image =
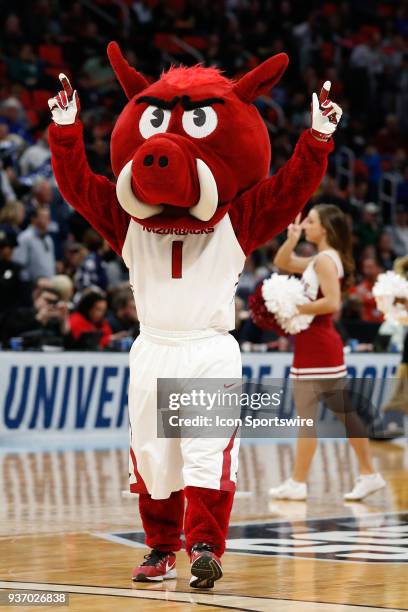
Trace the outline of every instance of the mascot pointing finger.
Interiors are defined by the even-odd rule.
[[[135,581],[158,581],[176,577],[175,552],[180,549],[182,529],[191,563],[191,587],[211,588],[222,575],[222,560],[236,484],[239,437],[170,439],[157,437],[157,379],[241,378],[241,359],[238,344],[228,332],[234,328],[234,293],[246,256],[286,228],[316,190],[326,170],[328,156],[334,146],[331,138],[341,116],[341,109],[328,98],[331,83],[326,82],[319,98],[314,94],[312,102],[312,126],[301,135],[291,158],[272,178],[269,174],[271,155],[268,132],[252,101],[271,90],[285,72],[289,59],[283,52],[269,59],[234,83],[217,70],[200,66],[171,68],[151,85],[125,61],[116,43],[109,43],[108,54],[111,65],[128,99],[111,136],[111,160],[116,184],[90,170],[85,154],[79,111],[79,98],[64,75],[59,75],[63,89],[49,103],[53,120],[49,133],[54,173],[63,197],[107,240],[127,265],[142,330],[130,352],[129,414],[130,422],[130,490],[139,494],[139,507],[147,544],[152,550],[132,573]]]

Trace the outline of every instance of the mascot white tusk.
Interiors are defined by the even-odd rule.
[[[122,169],[118,177],[116,185],[116,193],[120,204],[125,211],[133,217],[140,219],[146,219],[162,212],[164,206],[148,205],[141,202],[134,194],[131,185],[131,175],[132,159]]]
[[[189,209],[191,215],[202,221],[207,221],[211,219],[215,212],[218,204],[218,192],[216,182],[210,169],[201,159],[196,159],[198,177],[200,186],[200,198],[197,204]]]

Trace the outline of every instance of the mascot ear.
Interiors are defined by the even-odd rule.
[[[148,83],[142,75],[129,65],[123,56],[117,43],[112,41],[108,44],[107,51],[108,57],[113,70],[129,101],[135,95],[145,89],[148,85]]]
[[[259,96],[269,92],[274,85],[279,81],[288,66],[289,59],[286,53],[280,53],[265,61],[245,75],[234,85],[233,90],[240,100],[247,103],[250,103]]]

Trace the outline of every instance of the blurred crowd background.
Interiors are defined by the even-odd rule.
[[[3,349],[42,348],[46,346],[94,350],[126,350],[138,331],[138,320],[124,265],[97,234],[60,196],[52,172],[46,132],[50,117],[47,100],[59,90],[58,73],[66,72],[79,92],[88,158],[93,171],[112,177],[109,159],[109,138],[116,119],[126,102],[106,58],[106,43],[115,38],[119,42],[129,62],[153,81],[172,63],[216,65],[234,79],[277,52],[286,51],[291,59],[287,73],[270,95],[258,99],[256,103],[268,127],[273,151],[271,173],[275,173],[289,158],[300,133],[310,126],[310,99],[326,79],[332,82],[332,97],[343,109],[342,124],[335,136],[336,154],[331,156],[328,173],[309,205],[330,201],[345,210],[353,229],[356,275],[336,324],[350,350],[398,350],[403,343],[394,330],[385,328],[371,291],[379,272],[393,268],[396,259],[408,254],[408,0],[309,1],[295,0],[91,0],[80,2],[41,0],[12,3],[0,0],[0,342]],[[249,257],[239,283],[236,301],[237,327],[235,334],[243,350],[290,350],[292,341],[257,329],[248,316],[247,299],[259,282],[273,271],[273,257],[283,239],[283,234]],[[313,252],[310,244],[300,243],[299,252],[307,256]]]

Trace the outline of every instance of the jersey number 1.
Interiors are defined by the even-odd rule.
[[[182,277],[182,255],[183,241],[172,241],[172,278],[178,279]]]

